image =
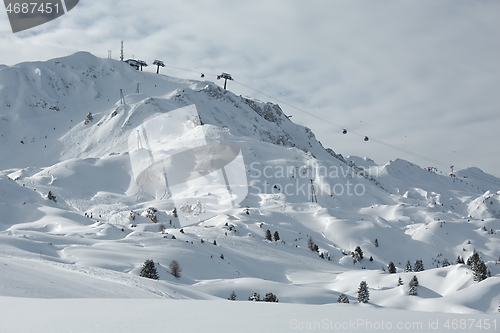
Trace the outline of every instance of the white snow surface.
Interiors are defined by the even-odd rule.
[[[180,332],[200,331],[203,326],[214,332],[225,332],[236,326],[241,333],[262,327],[276,332],[301,330],[299,324],[324,320],[379,319],[423,322],[423,332],[432,331],[429,321],[452,319],[498,320],[500,291],[500,180],[473,167],[455,172],[455,177],[431,171],[400,159],[378,166],[370,158],[344,157],[321,145],[310,130],[294,123],[274,104],[236,95],[208,81],[191,81],[137,71],[119,61],[98,58],[82,51],[65,58],[0,67],[0,332],[120,332],[148,328],[150,332],[160,331],[167,320]],[[134,179],[129,156],[129,136],[138,126],[155,117],[194,104],[202,122],[174,140],[165,129],[164,138],[172,148],[192,147],[201,133],[210,142],[234,142],[241,148],[250,194],[236,207],[181,229],[173,213],[174,205],[141,193]],[[467,265],[453,264],[458,255],[467,259],[476,248],[493,276],[478,283]],[[160,279],[156,281],[138,276],[145,259],[154,259]],[[279,304],[247,302],[252,292],[277,294]],[[368,304],[357,304],[357,291],[360,281],[367,281],[371,297]],[[404,273],[405,264],[422,258],[426,271]],[[415,274],[419,281],[419,296],[408,296],[408,283]],[[175,258],[182,266],[181,278],[171,276],[168,265]],[[364,260],[354,263],[351,253],[358,245],[364,250]],[[156,224],[145,216],[148,206],[158,208]],[[265,241],[265,231],[279,232],[280,241]],[[309,236],[319,246],[319,253],[306,248]],[[397,274],[390,274],[384,269],[391,260],[397,266]],[[339,294],[347,294],[351,304],[336,304]],[[148,312],[150,323],[140,326],[139,316]],[[237,296],[236,303],[225,300],[233,290]],[[67,314],[50,321],[51,312]],[[113,315],[105,316],[105,308],[117,309]],[[311,196],[311,178],[314,185],[317,202]],[[46,198],[49,191],[56,196],[56,203]],[[87,113],[92,112],[93,120],[84,124]],[[194,313],[201,313],[199,322],[191,319]],[[124,93],[125,105],[120,103],[120,88]],[[445,258],[452,264],[447,267],[440,267]],[[37,320],[24,320],[27,312]],[[159,231],[160,223],[166,227],[164,234]],[[398,277],[405,283],[397,288]]]

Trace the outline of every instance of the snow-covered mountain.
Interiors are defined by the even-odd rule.
[[[234,290],[238,300],[246,300],[253,292],[277,294],[281,303],[334,304],[342,292],[354,303],[360,281],[367,281],[370,292],[370,304],[382,307],[422,311],[492,313],[497,311],[500,289],[500,180],[475,168],[456,171],[453,177],[398,159],[379,166],[368,158],[344,157],[318,142],[311,130],[292,122],[277,105],[234,94],[208,81],[191,81],[138,71],[124,63],[80,52],[64,58],[0,67],[0,261],[2,265],[0,295],[42,298],[71,298],[80,297],[206,299],[226,298]],[[153,136],[161,148],[148,149],[151,154],[179,152],[203,144],[227,142],[239,146],[244,163],[243,176],[248,193],[234,205],[212,217],[198,211],[197,222],[185,226],[175,212],[182,208],[163,196],[145,193],[135,177],[130,142],[142,138],[138,130],[172,115],[181,108],[194,108],[198,117],[177,118],[176,127],[158,126]],[[475,248],[493,275],[478,284],[467,264],[453,264],[458,256],[468,259]],[[157,263],[159,282],[140,277],[139,273],[146,258]],[[414,263],[418,258],[423,261],[425,272],[405,272],[406,262]],[[408,283],[415,274],[420,282],[418,296],[408,296]],[[181,278],[172,277],[168,266],[173,259],[182,264]],[[356,262],[350,254],[359,245],[365,258]],[[279,241],[265,240],[266,230],[279,233]],[[395,263],[397,274],[386,272],[389,262]],[[318,246],[318,252],[308,249],[309,237]],[[195,188],[200,197],[213,195]],[[402,278],[404,285],[397,287],[398,277]],[[451,266],[442,267],[445,258]]]

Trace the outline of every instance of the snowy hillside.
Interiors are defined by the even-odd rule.
[[[475,168],[456,171],[454,178],[399,159],[377,166],[370,158],[344,157],[320,144],[309,129],[293,123],[277,105],[234,94],[209,81],[189,81],[138,71],[119,61],[98,58],[81,51],[65,58],[0,67],[0,263],[0,296],[46,298],[158,298],[202,300],[227,299],[233,290],[238,301],[245,301],[255,292],[277,294],[280,303],[324,304],[335,303],[342,292],[358,310],[365,306],[356,303],[359,282],[367,281],[371,298],[367,306],[415,311],[478,314],[495,314],[500,298],[500,180]],[[453,264],[458,257],[469,258],[475,248],[492,276],[475,283],[472,270],[465,264]],[[213,156],[206,156],[207,164],[189,160],[203,146],[235,154],[221,166]],[[155,260],[159,282],[138,276],[146,259]],[[161,185],[161,172],[174,172],[186,181]],[[408,296],[408,284],[413,276],[419,277],[418,296]],[[413,267],[416,260],[423,260],[424,272],[404,272],[408,260]],[[230,195],[206,187],[224,178]],[[170,274],[170,261],[178,260],[183,270],[179,279]],[[351,254],[358,245],[363,251],[363,259],[356,260]],[[265,240],[267,230],[280,239]],[[388,263],[393,262],[397,273],[389,274]],[[206,175],[205,187],[193,186]],[[209,205],[225,208],[209,214]],[[241,161],[241,167],[230,168],[231,161]],[[310,237],[318,250],[307,248]],[[0,301],[13,302],[11,298],[0,297]],[[405,285],[397,287],[399,276]]]

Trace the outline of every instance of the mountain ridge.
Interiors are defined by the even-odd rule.
[[[138,71],[119,61],[98,58],[86,52],[79,52],[67,57],[0,68],[0,180],[0,209],[0,240],[3,245],[3,256],[23,268],[22,260],[38,260],[43,268],[55,261],[62,264],[61,283],[66,285],[71,267],[86,267],[85,273],[100,279],[107,274],[134,284],[144,260],[153,256],[159,265],[160,289],[166,296],[178,292],[181,298],[228,297],[227,283],[248,297],[257,288],[273,288],[279,291],[280,301],[321,304],[334,302],[342,291],[354,298],[360,278],[367,279],[372,289],[374,305],[422,310],[450,311],[458,304],[464,312],[493,312],[500,271],[496,262],[500,255],[497,179],[473,167],[455,172],[456,177],[440,174],[400,159],[379,166],[369,159],[343,156],[321,145],[310,129],[293,123],[278,105],[236,95],[208,81],[191,81]],[[172,127],[156,135],[164,141],[164,151],[195,147],[203,137],[207,142],[233,142],[241,149],[249,193],[240,203],[213,217],[199,219],[198,223],[181,228],[172,203],[142,192],[133,175],[129,139],[143,124],[186,107],[196,110],[200,119],[186,118],[180,123],[185,129],[179,137]],[[407,279],[410,274],[404,272],[404,263],[422,258],[427,271],[415,273],[421,278],[422,300],[406,307],[403,303],[408,296],[395,289],[397,280],[385,271],[389,262],[394,262],[400,275]],[[467,258],[474,249],[478,250],[493,275],[484,282],[474,283],[469,269],[464,264],[437,268],[445,258],[452,263],[458,255]],[[168,261],[178,259],[184,266],[184,275],[178,280],[169,274]],[[455,279],[465,281],[458,288],[464,296],[456,297],[441,288]],[[479,290],[492,304],[467,302],[473,290]],[[264,241],[266,229],[279,232],[280,241]],[[350,254],[359,245],[365,253],[364,259],[356,262]],[[318,247],[318,252],[307,249],[309,235]],[[147,211],[150,207],[157,209],[155,223]],[[82,288],[76,293],[62,292],[69,297],[82,294]],[[54,202],[46,197],[49,190],[55,197]],[[124,104],[120,99],[120,88],[123,92]],[[31,285],[37,282],[26,278]]]

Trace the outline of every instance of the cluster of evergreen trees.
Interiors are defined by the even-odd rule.
[[[147,259],[144,263],[142,267],[139,276],[147,278],[156,280],[160,279],[158,274],[157,269],[153,260]],[[170,272],[174,277],[179,278],[181,277],[182,268],[177,260],[172,260],[170,264],[169,265]]]
[[[278,231],[275,231],[273,235],[271,235],[271,231],[268,229],[266,232],[265,239],[269,241],[279,241],[280,239],[280,237]]]
[[[278,302],[278,298],[277,295],[276,295],[271,292],[266,293],[265,297],[262,299],[260,298],[260,294],[256,292],[255,292],[247,299],[250,301],[255,301],[260,302],[258,301],[271,302]],[[234,300],[236,299],[236,295],[233,291],[230,296],[230,298],[231,298],[234,293],[234,298],[229,300]]]
[[[370,295],[367,282],[365,281],[361,281],[358,288],[357,297],[358,303],[366,303],[370,300]],[[409,286],[408,295],[414,296],[418,296],[418,289],[419,283],[418,279],[415,275],[409,282]],[[338,303],[349,303],[349,299],[347,295],[341,292],[337,300]],[[399,277],[397,287],[404,285],[401,277]]]
[[[366,303],[370,300],[368,286],[366,282],[367,281],[361,281],[359,285],[357,296],[357,299],[359,303]],[[339,303],[350,303],[347,295],[343,293],[341,293],[338,298],[337,301]]]
[[[417,259],[414,263],[413,268],[409,260],[407,261],[406,266],[404,270],[404,272],[418,272],[426,270],[424,269],[424,265],[423,262],[421,259]]]

